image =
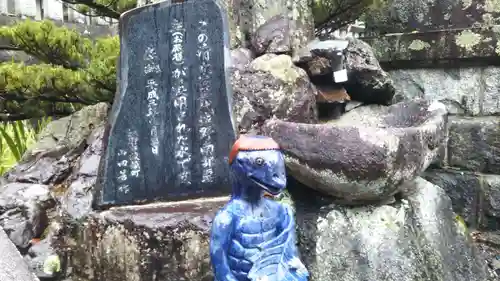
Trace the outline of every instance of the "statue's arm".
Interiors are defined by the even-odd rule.
[[[296,245],[297,241],[296,240],[296,230],[294,213],[291,207],[285,204],[281,203],[281,212],[280,210],[281,231],[285,231],[289,232],[290,239],[288,240],[290,244],[291,250],[294,254],[298,254],[297,248]]]
[[[298,249],[297,241],[296,236],[296,229],[295,218],[293,210],[291,207],[285,204],[282,204],[283,208],[281,213],[282,215],[282,227],[285,231],[289,231],[289,237],[288,241],[287,249],[293,258],[289,260],[289,266],[295,269],[298,279],[296,280],[308,280],[309,273],[300,259],[300,255]]]
[[[222,209],[216,216],[212,224],[210,243],[210,253],[211,261],[216,281],[238,281],[232,273],[228,263],[227,254],[228,249],[232,234],[233,217],[231,213],[225,209]]]

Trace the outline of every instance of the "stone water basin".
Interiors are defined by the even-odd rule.
[[[277,141],[286,153],[286,163],[290,174],[298,180],[309,187],[337,198],[341,203],[350,204],[367,203],[371,201],[381,201],[389,198],[398,192],[402,183],[413,179],[426,169],[438,156],[442,143],[445,139],[447,113],[443,103],[420,100],[415,100],[398,103],[390,106],[372,105],[358,107],[336,119],[323,124],[308,124],[288,122],[277,120],[269,120],[263,127],[263,132]]]

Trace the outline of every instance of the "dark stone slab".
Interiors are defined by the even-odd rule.
[[[430,182],[443,188],[451,199],[454,212],[463,218],[469,228],[490,231],[496,231],[500,230],[500,175],[482,174],[472,172],[448,169],[436,169],[434,170],[427,170],[422,176]]]
[[[499,127],[500,118],[491,116],[493,117],[469,118],[471,117],[456,117],[450,118],[449,129],[448,151],[449,163],[451,166],[458,167],[465,170],[495,174],[500,174],[500,125]]]
[[[484,175],[480,178],[482,191],[484,195],[483,202],[483,216],[481,220],[481,228],[488,230],[497,231],[500,236],[500,176],[496,175]]]
[[[441,170],[428,170],[422,175],[426,180],[444,189],[451,200],[453,209],[458,215],[462,217],[467,224],[468,227],[477,228],[480,206],[480,185],[478,177],[470,173],[456,172],[448,172]]]
[[[135,204],[161,200],[183,199],[221,194],[229,191],[229,173],[227,159],[230,147],[234,140],[234,129],[230,106],[231,102],[226,64],[229,57],[227,21],[221,7],[215,1],[197,1],[172,4],[162,2],[134,9],[122,15],[120,24],[121,50],[119,75],[120,89],[116,96],[107,131],[106,153],[101,162],[94,207],[127,204]]]
[[[500,17],[500,9],[497,1],[483,0],[468,1],[452,0],[428,1],[406,0],[387,0],[372,6],[372,10],[367,13],[364,20],[366,25],[364,36],[371,37],[362,39],[373,47],[384,69],[454,67],[474,66],[479,65],[500,65],[499,53],[499,34],[498,21]]]
[[[500,60],[498,54],[500,52],[498,27],[486,28],[472,28],[432,31],[430,32],[395,33],[382,36],[366,37],[361,39],[372,46],[376,56],[379,60],[382,67],[386,70],[406,68],[430,68],[467,66],[500,65]]]
[[[458,29],[496,24],[500,15],[500,9],[497,1],[485,0],[464,1],[458,0],[433,0],[429,1],[411,0],[386,0],[372,6],[371,10],[367,13],[364,19],[366,26],[365,32],[371,34],[422,31],[432,31],[446,29]]]

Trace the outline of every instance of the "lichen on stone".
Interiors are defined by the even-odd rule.
[[[123,272],[127,278],[127,280],[134,281],[140,281],[140,268],[136,261],[139,259],[140,247],[138,242],[133,235],[129,235],[128,233],[122,225],[113,225],[108,227],[101,237],[97,242],[98,249],[102,252],[102,256],[105,260],[101,261],[103,266],[107,266],[114,267],[117,272]]]
[[[488,43],[492,41],[493,39],[490,37],[487,37],[483,38],[482,42],[484,43]]]
[[[457,232],[461,235],[465,237],[468,231],[467,226],[464,219],[459,215],[456,215],[455,217],[455,221],[457,228]]]
[[[472,0],[461,0],[462,7],[464,10],[471,6],[472,4]]]
[[[491,26],[495,24],[498,20],[498,19],[489,13],[486,13],[482,15],[483,25],[486,26]]]
[[[491,31],[497,34],[500,34],[500,25],[494,25],[491,27]]]
[[[418,39],[412,41],[408,48],[411,50],[418,51],[419,51],[430,48],[431,47],[429,43],[423,41]]]
[[[457,46],[464,48],[468,51],[472,51],[472,50],[475,46],[481,42],[481,35],[473,32],[469,30],[464,30],[455,38]]]
[[[493,13],[497,13],[500,12],[500,0],[485,0],[484,5],[484,10],[487,12]]]
[[[250,65],[256,70],[265,71],[287,83],[292,83],[296,81],[299,77],[304,76],[301,72],[303,70],[294,66],[290,56],[284,55],[278,55],[271,58],[267,56],[262,56],[254,60]]]

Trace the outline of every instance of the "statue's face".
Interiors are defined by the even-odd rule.
[[[232,164],[237,172],[244,173],[244,175],[255,188],[259,188],[268,193],[274,196],[279,194],[286,188],[286,173],[283,153],[279,150],[252,150],[248,151],[239,151],[234,163]]]

